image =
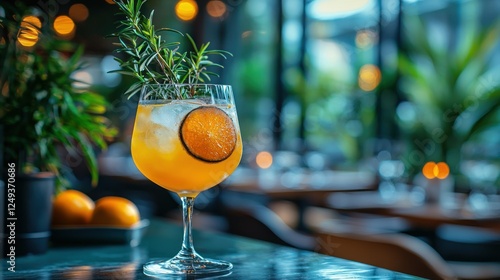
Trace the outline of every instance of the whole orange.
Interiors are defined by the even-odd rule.
[[[100,198],[96,201],[95,206],[90,223],[93,225],[108,226],[127,227],[131,227],[140,221],[140,215],[138,209],[134,203],[126,198],[114,196],[108,196]]]
[[[52,217],[51,224],[55,226],[80,225],[84,225],[90,222],[95,205],[92,199],[82,192],[75,190],[66,190],[61,192],[53,199],[52,206]]]

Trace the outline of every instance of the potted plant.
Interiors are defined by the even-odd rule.
[[[417,18],[408,17],[406,21],[407,44],[399,60],[399,70],[401,74],[401,89],[406,101],[400,104],[397,120],[406,139],[407,148],[404,160],[410,179],[419,173],[427,162],[445,162],[449,167],[450,174],[455,178],[454,190],[468,190],[470,185],[464,177],[462,170],[463,151],[466,144],[474,141],[479,142],[490,128],[499,125],[498,116],[500,109],[500,85],[490,64],[490,60],[497,45],[500,34],[500,21],[480,30],[467,28],[459,33],[456,45],[440,45],[428,35],[430,30]]]
[[[6,184],[6,198],[12,198],[12,204],[17,205],[14,212],[4,211],[9,216],[26,215],[25,221],[44,221],[38,229],[25,228],[27,236],[31,230],[47,231],[50,223],[51,200],[54,190],[49,183],[47,190],[42,194],[39,186],[34,188],[40,193],[35,195],[34,190],[19,184],[25,181],[31,182],[38,178],[55,182],[55,192],[70,187],[68,178],[71,168],[63,154],[82,158],[88,166],[93,184],[97,182],[98,174],[97,163],[94,148],[104,149],[107,144],[106,140],[117,133],[109,121],[104,115],[108,103],[104,97],[87,89],[82,89],[75,86],[76,81],[73,74],[82,68],[80,61],[83,51],[82,47],[58,38],[52,28],[52,18],[35,7],[28,7],[19,2],[12,6],[2,2],[0,8],[0,119],[3,131],[3,156],[2,169],[7,173],[1,174]],[[23,233],[19,231],[22,227],[18,224],[16,232],[18,254],[21,249],[19,243]],[[21,203],[30,209],[20,209]],[[16,222],[21,223],[19,216]]]

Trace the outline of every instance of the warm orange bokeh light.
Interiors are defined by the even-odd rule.
[[[422,171],[423,175],[428,179],[432,179],[435,178],[434,171],[435,166],[436,168],[436,163],[434,162],[428,162],[423,166]]]
[[[259,168],[265,169],[269,168],[272,164],[273,163],[273,159],[272,154],[266,151],[262,151],[258,153],[256,157],[256,163]]]
[[[253,33],[252,31],[244,31],[241,36],[242,38],[246,38],[250,37]]]
[[[449,171],[449,166],[444,162],[440,162],[436,164],[435,171],[435,176],[440,179],[444,179],[447,177],[448,177],[450,170]]]
[[[70,17],[63,15],[57,17],[54,21],[53,27],[56,32],[60,35],[65,36],[69,35],[73,33],[75,28],[75,25],[73,21]]]
[[[115,4],[114,0],[104,0],[109,4]]]
[[[41,22],[39,18],[34,16],[28,16],[24,17],[21,23],[21,31],[18,37],[18,41],[22,46],[27,47],[31,47],[35,45],[38,41],[39,30],[42,26]]]
[[[71,6],[69,10],[69,16],[76,22],[81,22],[85,21],[88,17],[89,15],[89,11],[87,7],[83,4],[79,3]]]
[[[175,8],[175,12],[178,18],[182,20],[187,21],[191,20],[195,18],[198,12],[198,7],[196,2],[192,0],[181,0],[176,4]]]
[[[376,66],[374,65],[369,64],[362,66],[359,72],[358,82],[361,89],[365,91],[371,91],[375,89],[379,84],[381,80],[381,73],[380,69]]]
[[[433,179],[437,178],[440,179],[444,179],[448,177],[450,170],[449,171],[449,166],[444,162],[434,163],[436,162],[427,162],[424,166],[422,170],[423,175],[428,179]]]
[[[219,18],[223,16],[226,13],[227,9],[226,4],[223,2],[219,0],[213,0],[207,3],[207,13],[211,16],[215,18]]]

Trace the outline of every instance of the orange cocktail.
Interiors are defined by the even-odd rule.
[[[231,104],[208,104],[192,99],[178,100],[141,102],[138,106],[131,146],[132,155],[135,163],[143,175],[155,183],[182,196],[195,196],[199,193],[218,184],[232,173],[240,162],[242,151],[242,144],[235,106]]]
[[[145,263],[142,269],[146,275],[160,277],[167,275],[201,275],[206,276],[224,275],[230,272],[233,266],[230,262],[202,257],[194,250],[192,234],[192,216],[195,198],[199,193],[216,185],[229,176],[239,164],[242,154],[242,143],[235,105],[231,86],[211,84],[143,84],[133,130],[131,148],[133,160],[143,175],[158,185],[179,195],[182,205],[184,231],[181,249],[175,256],[167,260],[155,260]]]

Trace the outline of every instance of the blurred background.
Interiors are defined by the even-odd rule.
[[[405,168],[401,175],[410,182],[428,161],[445,162],[457,178],[455,184],[459,190],[468,191],[472,185],[485,180],[498,186],[498,166],[500,139],[498,104],[496,66],[500,58],[495,20],[500,4],[495,1],[376,1],[277,1],[149,1],[144,5],[145,14],[155,10],[155,22],[158,27],[170,27],[191,34],[198,43],[210,42],[210,48],[227,50],[234,54],[230,59],[217,61],[225,66],[212,82],[231,84],[234,89],[245,147],[245,154],[240,165],[255,168],[258,152],[286,151],[300,155],[298,165],[319,169],[327,168],[377,171],[377,160],[399,159]],[[52,16],[69,16],[68,20],[60,21],[61,37],[84,46],[86,67],[74,75],[105,97],[112,106],[108,113],[120,131],[116,141],[127,144],[135,111],[135,100],[129,100],[122,94],[130,83],[126,76],[108,72],[118,69],[113,38],[107,37],[115,31],[119,17],[112,1],[95,1],[91,3],[50,1],[40,7]],[[34,1],[22,1],[29,5],[42,5]],[[285,158],[285,164],[295,164]]]
[[[427,161],[446,161],[454,172],[459,172],[458,159],[478,159],[493,163],[499,160],[498,95],[489,93],[496,85],[495,67],[499,58],[497,33],[493,27],[500,4],[495,1],[387,1],[309,1],[291,0],[286,2],[250,0],[222,1],[162,1],[148,0],[144,6],[146,14],[155,9],[155,25],[170,27],[191,34],[198,43],[210,42],[211,48],[229,50],[235,56],[217,62],[225,65],[213,82],[231,84],[234,88],[245,146],[244,166],[254,166],[256,154],[261,151],[291,151],[303,155],[311,152],[320,154],[326,167],[358,169],[383,150],[401,159],[407,168],[405,174],[412,176],[419,171]],[[75,75],[107,98],[112,105],[109,114],[120,129],[120,137],[129,137],[129,120],[134,118],[135,101],[130,101],[122,94],[131,81],[117,74],[108,72],[118,68],[114,52],[113,38],[106,37],[115,31],[119,17],[112,1],[94,1],[90,3],[50,1],[43,5],[35,1],[21,1],[29,5],[40,6],[52,16],[69,16],[68,21],[60,21],[61,37],[84,46],[86,68]],[[493,171],[490,180],[499,179]],[[485,174],[469,174],[477,177]],[[446,141],[455,136],[454,141]]]
[[[474,261],[500,261],[500,70],[499,24],[500,1],[492,0],[218,0],[148,0],[144,6],[145,15],[154,10],[155,26],[173,28],[191,34],[197,43],[210,42],[210,48],[228,50],[233,56],[217,62],[223,65],[213,82],[231,84],[234,91],[244,145],[244,154],[239,168],[226,182],[199,196],[195,216],[197,225],[299,247],[308,247],[275,227],[283,223],[285,231],[308,234],[317,230],[334,232],[344,228],[375,232],[402,232],[418,237],[435,248],[447,259],[467,259],[450,249],[449,244],[476,244],[467,255]],[[110,141],[107,151],[98,151],[100,178],[98,187],[92,187],[86,166],[80,161],[73,161],[73,186],[96,198],[110,194],[125,196],[137,203],[144,217],[158,216],[179,219],[179,207],[175,196],[147,181],[136,169],[129,155],[129,145],[137,100],[123,94],[131,82],[127,77],[108,72],[119,67],[114,58],[114,39],[107,37],[116,30],[117,8],[111,0],[21,1],[40,7],[53,16],[68,16],[60,25],[59,37],[85,46],[83,58],[88,66],[74,75],[108,100],[111,106],[106,114],[118,129],[118,135]],[[249,231],[248,226],[255,220],[263,226],[262,230]],[[422,214],[416,218],[402,215],[400,209]],[[421,207],[428,204],[436,206],[432,211]],[[460,234],[466,237],[459,240],[451,238]],[[496,251],[484,249],[495,245]]]

